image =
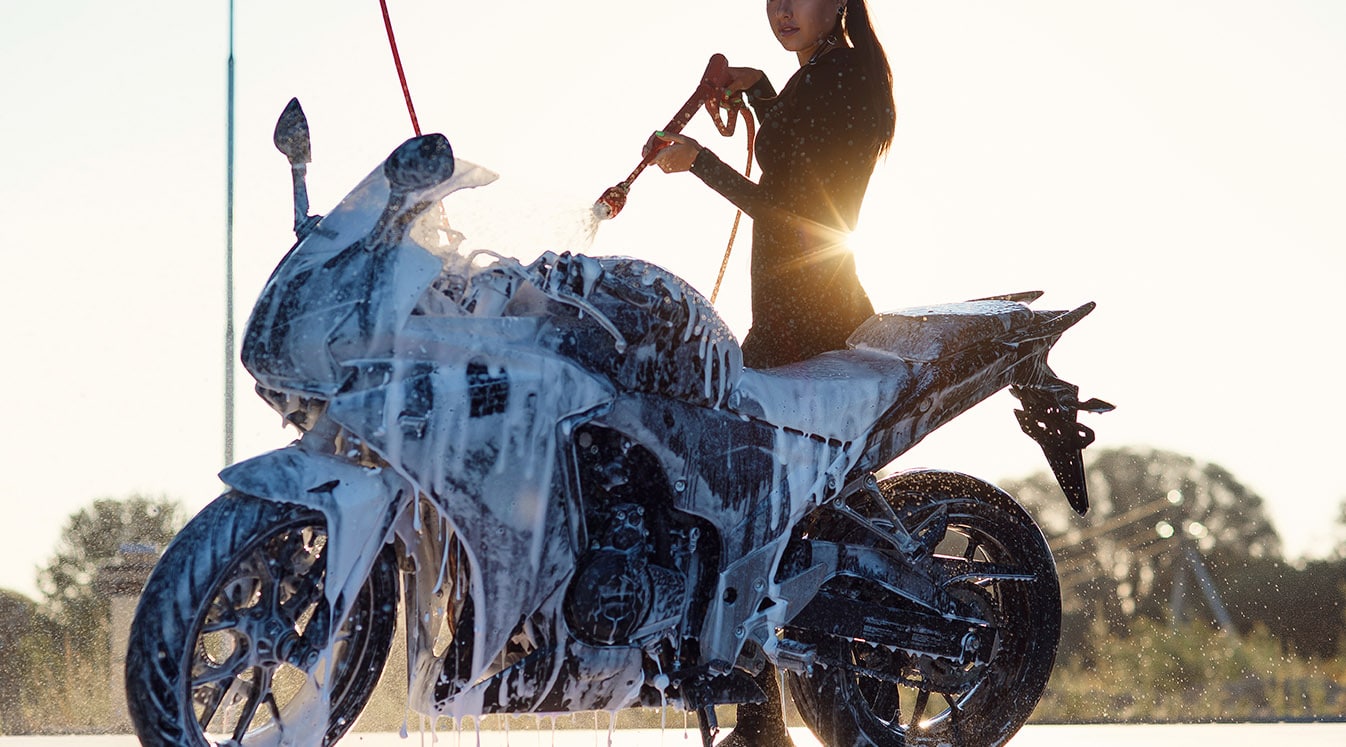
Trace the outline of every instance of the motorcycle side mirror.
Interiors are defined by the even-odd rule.
[[[297,98],[292,98],[284,109],[277,122],[273,136],[273,143],[280,152],[285,155],[292,165],[311,163],[310,133],[307,119]]]
[[[273,143],[280,152],[286,156],[291,166],[293,186],[294,216],[294,231],[298,239],[302,240],[315,228],[322,216],[308,216],[309,206],[306,185],[306,164],[311,161],[310,133],[306,117],[296,97],[292,98],[279,117],[273,135]]]

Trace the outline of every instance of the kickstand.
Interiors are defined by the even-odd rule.
[[[719,728],[714,705],[712,704],[698,709],[698,720],[702,741],[703,747],[713,747],[715,738],[719,732]]]

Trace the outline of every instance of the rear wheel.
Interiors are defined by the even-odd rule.
[[[126,671],[127,698],[136,731],[143,745],[276,745],[303,742],[319,732],[323,744],[332,744],[348,730],[369,699],[386,662],[396,622],[397,568],[390,546],[379,555],[344,620],[333,630],[326,595],[327,530],[325,516],[315,509],[232,493],[219,497],[191,520],[169,547],[148,580],[131,628]]]
[[[1008,741],[1031,715],[1052,671],[1060,628],[1060,593],[1054,565],[1046,540],[1029,516],[1003,491],[975,478],[955,473],[922,471],[899,474],[880,483],[880,491],[903,525],[935,549],[930,574],[939,578],[958,617],[986,621],[996,632],[989,656],[966,664],[835,636],[815,638],[820,664],[811,675],[789,675],[789,685],[801,715],[824,744],[838,747],[843,745],[996,747]],[[826,515],[808,530],[811,537],[837,542],[876,545],[882,541],[854,522],[834,514]],[[872,604],[899,608],[905,601],[874,583],[845,576],[828,583],[828,591]],[[891,524],[888,511],[859,497],[850,504],[878,525]],[[987,578],[993,575],[1023,578]]]

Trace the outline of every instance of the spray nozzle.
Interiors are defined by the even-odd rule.
[[[592,210],[599,220],[606,220],[615,217],[625,205],[629,194],[629,183],[623,182],[608,188],[595,203]]]

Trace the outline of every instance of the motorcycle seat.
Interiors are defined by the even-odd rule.
[[[873,315],[854,331],[847,342],[849,347],[880,350],[914,362],[933,362],[1031,323],[1036,316],[1026,305],[1013,301],[997,299],[982,300],[917,307]]]
[[[823,353],[808,360],[768,369],[744,369],[728,401],[729,409],[744,415],[812,435],[847,443],[866,437],[882,412],[913,384],[912,367],[909,362],[884,352],[864,349],[849,349]]]
[[[873,315],[849,337],[847,350],[830,351],[807,360],[765,370],[745,369],[728,401],[729,410],[779,426],[846,443],[866,438],[884,412],[915,387],[917,376],[968,348],[999,337],[1032,321],[1034,313],[1021,303],[1002,300],[984,300],[914,308]]]

